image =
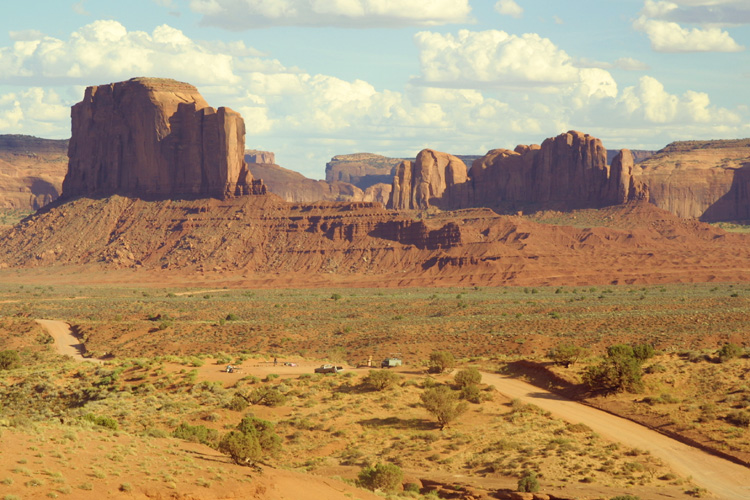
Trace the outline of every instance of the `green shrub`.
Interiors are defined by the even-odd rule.
[[[567,343],[563,343],[550,350],[547,355],[557,364],[565,366],[566,368],[575,363],[584,355],[586,350],[582,347]]]
[[[421,395],[422,403],[426,410],[436,418],[442,430],[450,424],[450,423],[458,418],[467,408],[466,403],[458,401],[457,395],[449,388],[445,386],[439,386],[427,389]]]
[[[642,360],[635,356],[638,351],[639,356],[648,355],[648,348],[637,345],[635,350],[631,345],[619,344],[608,347],[607,352],[607,359],[599,364],[588,367],[583,374],[583,381],[592,390],[612,393],[624,391],[631,392],[639,392],[643,389],[642,372]]]
[[[380,391],[393,387],[399,382],[400,376],[395,372],[387,370],[370,370],[368,374],[362,379],[362,386],[371,390]]]
[[[6,350],[0,352],[0,370],[9,370],[18,368],[21,366],[21,362],[20,357],[18,352],[14,350]]]
[[[518,492],[538,492],[540,487],[540,486],[535,473],[533,472],[525,472],[522,477],[518,480],[517,487]]]
[[[655,355],[655,351],[654,347],[650,344],[641,344],[633,346],[633,353],[635,358],[641,362],[643,362],[648,359]]]
[[[244,417],[237,427],[237,430],[245,434],[251,434],[256,436],[258,440],[262,450],[266,454],[272,454],[279,450],[281,445],[281,438],[275,432],[275,425],[271,422],[254,417],[249,415]]]
[[[219,451],[228,455],[237,465],[250,465],[260,460],[263,456],[275,453],[280,447],[281,439],[275,432],[273,423],[250,416],[246,416],[238,425],[236,430],[231,431],[223,436],[218,446]]]
[[[726,420],[733,425],[740,427],[750,427],[750,413],[746,411],[742,410],[731,411],[726,417]]]
[[[379,490],[388,492],[398,490],[403,479],[403,472],[397,465],[391,464],[378,464],[373,467],[367,467],[361,470],[358,476],[358,482],[360,486],[374,491]]]
[[[442,373],[453,368],[455,365],[455,358],[450,352],[444,351],[435,351],[430,355],[429,362],[429,373]]]
[[[410,482],[403,484],[403,488],[404,492],[409,493],[420,493],[421,490],[419,485],[415,483]]]
[[[725,343],[717,352],[718,358],[721,363],[725,362],[731,359],[738,357],[744,353],[742,347],[732,343]]]
[[[237,321],[240,319],[239,316],[233,313],[230,313],[225,317],[226,321]]]
[[[468,386],[475,386],[481,382],[482,378],[481,374],[477,368],[471,367],[472,368],[463,369],[458,372],[454,377],[454,381],[456,385],[460,388],[464,388]]]
[[[99,416],[89,413],[84,416],[83,419],[90,422],[94,423],[96,425],[104,427],[113,430],[118,430],[119,426],[117,421],[110,417],[103,416]]]
[[[263,386],[255,389],[245,398],[252,404],[261,405],[272,407],[280,406],[286,403],[287,397],[277,389],[272,387]]]
[[[633,495],[628,495],[619,495],[611,498],[610,500],[640,500],[640,497]]]
[[[214,429],[210,429],[202,425],[193,426],[183,422],[173,431],[172,435],[177,438],[192,442],[195,442],[212,446],[218,441],[218,432]]]
[[[240,394],[235,394],[229,402],[225,404],[225,408],[230,409],[228,410],[236,411],[240,412],[246,410],[249,405],[248,400]]]
[[[230,456],[233,462],[239,465],[249,465],[259,460],[262,456],[262,450],[256,436],[247,434],[237,431],[231,431],[223,437],[219,443],[218,450],[223,453]]]
[[[467,385],[462,387],[459,394],[460,399],[466,400],[470,402],[478,404],[482,402],[482,394],[478,386],[474,385]]]

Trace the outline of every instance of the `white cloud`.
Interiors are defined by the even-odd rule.
[[[332,26],[365,28],[374,27],[429,26],[467,22],[471,11],[468,0],[269,0],[191,0],[189,5],[191,10],[202,15],[202,24],[236,31],[273,26]]]
[[[620,58],[615,61],[614,66],[620,69],[631,71],[645,71],[651,68],[645,63],[630,57],[623,57],[625,58]]]
[[[497,87],[525,87],[533,85],[545,90],[549,90],[561,84],[568,84],[578,80],[579,72],[568,55],[549,40],[532,33],[519,36],[496,30],[476,32],[461,29],[457,35],[428,32],[417,33],[414,38],[420,52],[421,80],[424,84],[460,88]]]
[[[0,95],[0,131],[15,133],[24,133],[32,135],[53,136],[64,136],[69,133],[70,127],[69,121],[70,109],[68,105],[62,102],[58,94],[52,90],[47,90],[37,87],[31,87],[20,92],[16,92]]]
[[[86,10],[84,5],[86,0],[80,0],[72,5],[72,8],[75,13],[84,16],[88,16],[91,14]]]
[[[750,4],[745,0],[675,0],[671,1],[657,0],[646,0],[641,15],[650,18],[681,23],[693,23],[703,25],[719,25],[730,26],[750,23]]]
[[[167,25],[158,26],[151,34],[138,31],[129,32],[120,22],[109,20],[99,20],[83,27],[64,40],[44,36],[31,40],[17,41],[12,47],[0,48],[0,81],[32,83],[52,79],[64,82],[89,84],[93,81],[113,81],[139,76],[167,77],[184,80],[196,84],[231,84],[240,81],[232,68],[233,56],[203,46],[191,40],[180,31]]]
[[[455,153],[484,153],[487,149],[537,141],[575,127],[598,136],[610,131],[629,139],[617,145],[636,147],[635,140],[658,141],[665,133],[693,137],[741,135],[748,111],[732,112],[712,105],[707,94],[691,91],[675,96],[653,77],[642,77],[637,85],[621,90],[605,67],[583,67],[552,43],[534,34],[515,36],[500,31],[460,32],[454,35],[423,32],[414,38],[421,51],[422,77],[418,82],[394,90],[380,89],[365,80],[346,80],[285,66],[282,61],[267,57],[240,43],[198,43],[170,26],[159,26],[152,33],[129,31],[115,21],[99,21],[80,28],[67,39],[22,36],[9,47],[0,47],[0,133],[25,133],[47,137],[67,137],[70,129],[69,106],[81,99],[84,85],[112,82],[136,76],[163,76],[194,83],[210,104],[228,106],[242,113],[246,123],[248,147],[275,151],[280,164],[314,177],[321,177],[324,161],[336,154],[364,151],[395,155],[413,154],[427,146]],[[638,61],[621,59],[614,66],[638,66]],[[8,90],[14,84],[34,85],[26,91]]]
[[[736,52],[745,49],[741,45],[737,44],[727,32],[715,27],[702,29],[698,28],[687,29],[674,22],[655,20],[642,16],[633,23],[634,28],[644,32],[649,36],[653,50],[661,52]]]
[[[640,78],[637,86],[627,87],[616,101],[617,110],[621,116],[626,116],[629,120],[647,124],[673,125],[696,124],[710,124],[716,125],[738,124],[741,120],[740,116],[723,108],[711,107],[708,94],[692,91],[688,91],[680,97],[666,91],[662,83],[650,76],[645,76]]]
[[[518,5],[514,0],[499,0],[495,5],[495,10],[502,15],[507,15],[516,18],[522,17],[523,13],[523,8]]]
[[[9,31],[9,39],[16,41],[30,41],[37,40],[43,37],[44,35],[43,33],[37,30],[24,30],[20,31]]]

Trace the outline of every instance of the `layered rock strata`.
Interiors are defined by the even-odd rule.
[[[684,218],[698,218],[705,221],[750,221],[750,138],[741,140],[689,141],[672,143],[647,160],[635,166],[635,175],[640,182],[648,185],[651,203]]]
[[[83,100],[72,108],[72,136],[68,150],[69,162],[68,172],[63,183],[63,197],[68,198],[83,195],[105,196],[115,194],[155,198],[182,197],[224,197],[246,194],[261,194],[265,192],[262,182],[254,181],[244,160],[245,125],[242,117],[233,110],[223,107],[216,109],[209,106],[194,86],[172,80],[147,78],[136,78],[124,82],[88,87]]]
[[[527,206],[564,209],[595,208],[648,199],[648,189],[633,176],[633,156],[628,150],[622,150],[614,159],[611,166],[607,164],[607,152],[599,139],[576,131],[571,131],[543,141],[542,145],[519,146],[513,151],[502,149],[493,150],[475,161],[467,174],[465,165],[454,156],[429,150],[422,151],[414,163],[404,162],[399,166],[393,181],[393,188],[388,207],[396,209],[425,209],[431,206],[447,209],[482,206],[521,209]]]

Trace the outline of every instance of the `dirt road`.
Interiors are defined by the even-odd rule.
[[[36,322],[46,329],[49,334],[53,337],[56,350],[59,354],[72,357],[75,361],[84,361],[97,363],[101,364],[103,361],[93,358],[86,358],[82,355],[85,350],[83,344],[73,335],[69,325],[63,321],[51,320],[37,319]]]
[[[686,477],[692,476],[693,482],[699,486],[705,488],[718,498],[729,500],[750,499],[750,469],[696,449],[630,421],[558,396],[520,380],[493,374],[483,373],[483,382],[494,385],[499,392],[513,399],[517,398],[527,403],[533,404],[550,412],[555,416],[572,423],[583,423],[605,438],[626,444],[632,447],[648,451],[654,456],[660,458],[679,474]]]

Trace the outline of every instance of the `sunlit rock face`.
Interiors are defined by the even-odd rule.
[[[168,79],[136,78],[123,82],[87,87],[83,100],[72,107],[72,136],[68,150],[69,166],[63,185],[63,197],[67,198],[82,195],[104,196],[114,194],[159,198],[204,196],[223,197],[246,194],[260,194],[265,191],[261,183],[253,180],[244,159],[245,128],[243,119],[237,112],[225,107],[215,109],[209,106],[194,86]]]

